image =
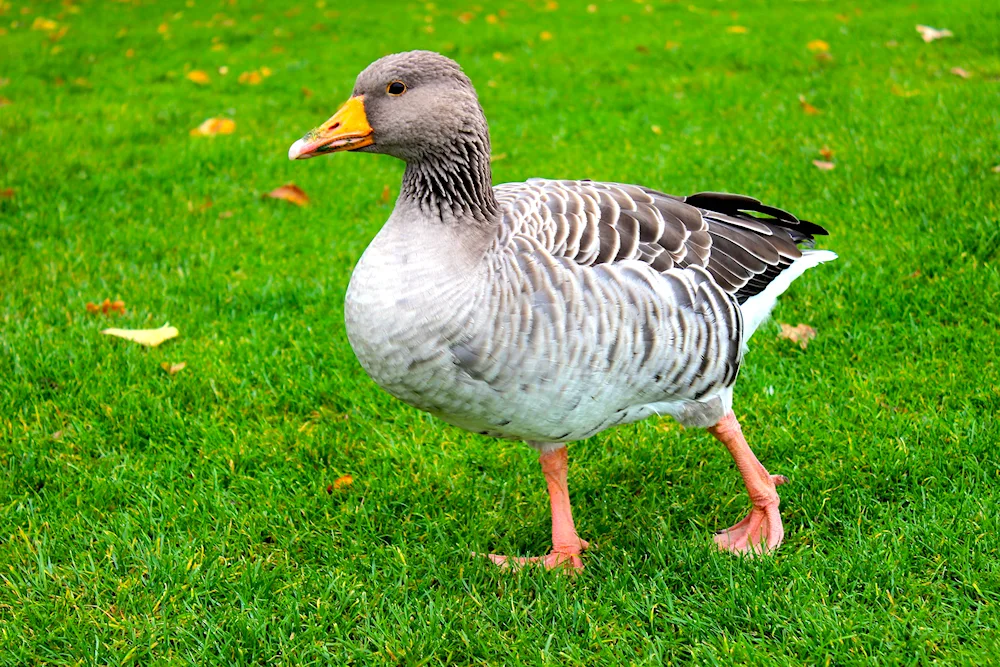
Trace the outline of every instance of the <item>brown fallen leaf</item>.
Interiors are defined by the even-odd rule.
[[[954,75],[958,76],[964,79],[968,79],[972,76],[969,72],[960,67],[954,67],[950,69],[950,73]]]
[[[816,337],[817,331],[812,327],[808,325],[800,323],[795,327],[785,323],[780,323],[781,331],[778,336],[779,339],[786,339],[798,344],[803,350],[807,348],[809,341]]]
[[[202,85],[208,84],[210,81],[209,77],[207,73],[201,70],[193,70],[186,75],[189,80],[197,84]]]
[[[936,29],[932,27],[924,25],[917,25],[916,29],[925,43],[929,43],[936,40],[953,36],[952,32],[946,29]]]
[[[814,52],[826,52],[830,50],[828,43],[820,39],[816,39],[811,41],[807,43],[807,50]]]
[[[231,211],[224,211],[219,214],[218,218],[221,219],[225,219],[233,217],[234,213]]]
[[[804,95],[800,94],[798,97],[802,110],[807,114],[812,115],[817,115],[821,113],[821,111],[807,101]]]
[[[390,186],[387,184],[385,184],[380,199],[380,204],[384,205],[388,204],[391,195]]]
[[[186,362],[173,363],[166,362],[162,362],[160,365],[163,370],[167,373],[172,376],[176,374],[185,368],[186,368]]]
[[[822,156],[824,160],[830,160],[834,157],[834,153],[828,146],[823,146],[819,151],[820,155]]]
[[[13,102],[8,98],[1,96],[0,97],[0,107],[7,106],[13,104]]]
[[[187,206],[189,213],[202,212],[213,206],[213,202],[210,198],[206,198],[205,202],[197,206],[193,201],[189,200],[187,202]]]
[[[825,63],[833,61],[833,56],[828,52],[820,52],[815,54],[815,58],[817,62]]]
[[[12,188],[7,188],[0,191],[0,198],[13,198],[15,194],[15,190]]]
[[[111,311],[121,315],[125,315],[125,303],[121,300],[115,300],[113,303],[109,298],[105,298],[101,304],[96,304],[89,302],[86,304],[86,308],[89,313],[95,314],[99,312],[108,315]]]
[[[67,34],[69,30],[69,26],[64,25],[58,29],[52,32],[48,36],[48,40],[53,43],[57,42],[63,38]]]
[[[353,483],[353,477],[348,474],[340,477],[333,482],[332,486],[333,490],[339,490],[351,486]]]
[[[812,160],[813,164],[819,169],[825,171],[829,171],[834,169],[835,165],[833,162],[820,160]]]
[[[312,97],[313,93],[309,88],[303,87],[301,90],[303,97],[308,98]]]
[[[726,28],[726,32],[732,34],[744,34],[748,33],[748,29],[746,27],[738,25],[733,25],[735,26],[730,26]]]
[[[298,206],[304,206],[309,203],[309,199],[305,192],[295,184],[290,183],[279,187],[266,194],[266,196],[271,198],[284,200],[289,202]]]
[[[155,347],[166,341],[179,335],[178,329],[167,324],[157,329],[138,329],[136,330],[113,328],[106,329],[101,331],[102,334],[118,337],[135,342],[148,347]]]
[[[257,85],[261,83],[263,79],[261,73],[256,70],[253,71],[241,73],[238,78],[238,82],[242,84]]]
[[[190,131],[191,136],[214,136],[220,134],[232,134],[235,130],[235,121],[225,118],[209,118],[196,128]]]

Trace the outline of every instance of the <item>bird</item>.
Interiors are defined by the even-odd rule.
[[[380,387],[402,401],[463,429],[495,438],[524,441],[537,451],[551,507],[552,550],[542,556],[485,555],[500,567],[519,568],[532,563],[579,572],[588,543],[575,530],[568,487],[568,443],[653,416],[671,416],[686,427],[705,428],[728,449],[745,483],[752,507],[744,519],[713,536],[718,549],[752,557],[774,552],[785,537],[776,487],[788,479],[769,473],[752,452],[733,410],[733,390],[751,334],[767,319],[778,298],[805,270],[838,257],[832,251],[814,249],[815,237],[828,234],[823,227],[744,195],[709,192],[677,197],[640,185],[584,180],[531,179],[524,182],[492,185],[490,129],[473,84],[456,61],[432,51],[412,51],[382,56],[358,74],[351,96],[332,117],[293,143],[287,154],[292,161],[341,152],[387,154],[406,162],[401,185],[392,213],[356,263],[347,288],[344,307],[346,336],[361,366]]]

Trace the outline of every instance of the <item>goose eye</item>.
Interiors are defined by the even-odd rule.
[[[406,87],[404,83],[400,81],[392,81],[387,87],[387,93],[390,95],[397,96],[402,95],[406,91]]]

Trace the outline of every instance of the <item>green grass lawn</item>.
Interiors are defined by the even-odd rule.
[[[988,663],[1000,650],[1000,271],[999,4],[942,0],[775,3],[601,1],[548,3],[356,2],[38,2],[0,0],[0,664],[437,664],[727,664]],[[357,72],[385,52],[436,49],[459,60],[476,85],[493,129],[495,183],[539,176],[635,182],[680,194],[713,189],[751,194],[826,226],[840,261],[809,271],[784,297],[773,319],[819,330],[806,351],[778,338],[776,321],[758,331],[736,390],[736,413],[763,464],[792,480],[781,492],[787,539],[775,558],[745,561],[715,552],[709,535],[743,517],[749,503],[730,456],[709,434],[654,420],[610,431],[571,446],[570,483],[580,535],[597,545],[576,579],[536,570],[501,573],[468,552],[544,553],[549,544],[548,501],[533,450],[453,429],[386,396],[361,372],[344,335],[342,302],[352,267],[391,209],[403,166],[387,156],[343,155],[290,164],[286,148],[348,98]],[[182,333],[155,350],[99,335],[103,327],[158,327],[169,320]],[[302,186],[313,202],[302,208],[261,196],[288,181]],[[236,120],[235,133],[205,139],[188,133],[210,116]],[[124,299],[125,316],[89,315],[86,303]],[[925,45],[914,28],[921,23],[952,30],[954,37]],[[833,171],[815,168],[824,146],[833,151]],[[832,59],[817,58],[806,44],[827,41]],[[188,80],[194,69],[208,73],[207,85]],[[160,363],[188,364],[171,377]],[[354,485],[331,486],[348,473]]]

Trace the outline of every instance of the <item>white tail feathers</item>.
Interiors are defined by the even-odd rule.
[[[790,284],[807,270],[821,263],[834,260],[838,257],[834,252],[827,250],[805,250],[800,258],[796,259],[786,270],[781,273],[761,292],[747,299],[740,307],[743,318],[743,331],[742,342],[745,348],[747,342],[759,326],[767,319],[775,305],[778,297],[787,290]]]

